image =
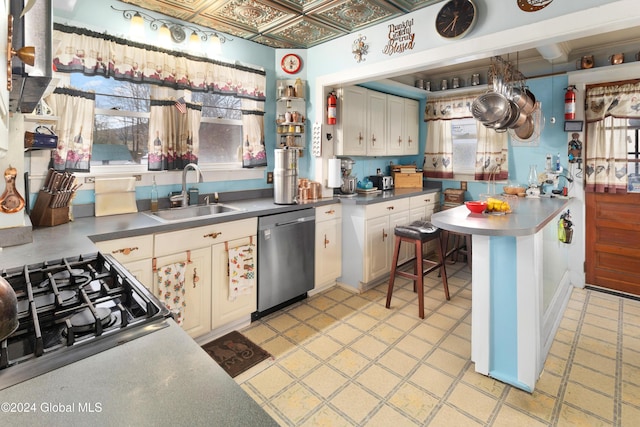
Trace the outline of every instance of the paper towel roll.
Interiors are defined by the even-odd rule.
[[[337,188],[341,187],[342,183],[341,176],[341,159],[328,159],[328,182],[327,187],[332,188]]]

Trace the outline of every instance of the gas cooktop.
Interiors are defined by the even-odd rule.
[[[123,343],[168,326],[166,319],[171,316],[169,310],[161,303],[132,275],[109,254],[97,253],[70,258],[66,258],[5,270],[0,273],[14,288],[18,301],[19,328],[0,344],[0,390]]]

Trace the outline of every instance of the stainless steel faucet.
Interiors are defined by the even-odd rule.
[[[198,182],[203,182],[203,175],[201,170],[197,164],[193,163],[189,163],[184,167],[182,175],[182,189],[181,194],[176,196],[172,196],[171,199],[173,201],[179,200],[181,203],[181,207],[184,207],[188,205],[188,196],[186,179],[188,170],[192,169],[197,172],[198,176]]]

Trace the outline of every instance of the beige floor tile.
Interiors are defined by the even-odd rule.
[[[334,406],[341,412],[345,414],[357,423],[361,423],[366,416],[378,405],[379,399],[375,396],[356,384],[350,384],[329,401]]]
[[[353,423],[342,416],[328,406],[323,406],[306,420],[300,424],[300,426],[327,427],[353,427]]]
[[[261,323],[254,323],[249,328],[242,331],[242,335],[243,334],[253,342],[259,345],[264,342],[278,334],[272,329],[265,325]]]
[[[349,378],[326,365],[322,365],[315,370],[302,380],[305,385],[326,399],[337,390],[345,385],[349,380]]]
[[[589,369],[580,365],[574,364],[573,363],[569,377],[569,381],[578,383],[589,388],[595,389],[613,398],[615,391],[615,378],[616,377],[602,374],[592,369]]]
[[[378,361],[379,364],[396,373],[404,377],[420,363],[417,359],[394,348],[392,348],[381,357]]]
[[[640,410],[638,407],[634,407],[623,403],[622,407],[621,426],[624,427],[637,427],[638,423],[638,420],[640,420]]]
[[[556,399],[540,391],[536,390],[532,393],[527,392],[513,388],[510,388],[507,397],[505,401],[512,406],[517,408],[521,411],[525,412],[547,422],[551,420],[552,415],[556,401]]]
[[[268,405],[262,405],[263,409],[274,419],[279,426],[285,426],[289,425],[287,421],[287,418],[282,416],[278,413],[275,410],[275,409]]]
[[[356,353],[350,349],[344,349],[331,358],[329,364],[341,372],[350,377],[354,376],[366,366],[370,363],[368,359]]]
[[[609,421],[609,422],[613,421],[614,408],[613,399],[606,399],[603,395],[592,390],[588,389],[581,385],[575,383],[569,382],[564,395],[564,401],[584,410],[594,414]]]
[[[334,300],[339,302],[349,298],[353,295],[353,293],[338,286],[336,286],[323,293],[323,296]]]
[[[294,380],[287,372],[278,366],[273,366],[268,369],[256,375],[244,383],[246,385],[250,385],[259,390],[259,394],[268,399],[270,398],[285,388],[293,384]]]
[[[489,396],[463,383],[459,383],[453,390],[447,399],[448,403],[480,420],[486,422],[494,410],[498,402],[495,398]]]
[[[584,324],[588,324],[609,330],[616,330],[618,326],[618,318],[610,318],[590,313],[589,313],[584,316],[583,320]]]
[[[490,377],[481,374],[475,371],[475,365],[472,363],[467,366],[462,378],[465,383],[470,385],[477,389],[481,390],[497,398],[501,396],[506,386],[505,384]]]
[[[346,323],[342,323],[324,333],[329,336],[335,340],[345,345],[350,343],[362,334],[362,332]]]
[[[453,376],[457,376],[464,368],[468,360],[461,358],[460,357],[437,348],[426,360],[426,363],[432,366],[450,374]]]
[[[391,344],[398,340],[405,332],[390,325],[384,323],[380,323],[380,324],[370,331],[369,333],[376,338],[388,344]]]
[[[555,356],[566,359],[570,356],[570,353],[572,349],[572,345],[556,340],[555,339],[550,348],[549,352]]]
[[[282,334],[284,335],[296,343],[300,344],[308,340],[316,335],[317,333],[314,329],[305,324],[299,324],[287,330]]]
[[[559,415],[559,418],[556,424],[557,427],[574,427],[578,426],[593,427],[611,427],[611,422],[600,419],[581,410],[572,407],[568,405],[562,405]]]
[[[446,334],[446,331],[435,327],[427,323],[429,319],[427,319],[410,332],[413,336],[414,335],[420,339],[425,340],[433,344],[435,344],[443,338]]]
[[[388,402],[402,412],[413,418],[422,422],[427,419],[435,408],[439,400],[424,391],[409,383],[405,383],[389,398]]]
[[[288,311],[289,314],[300,320],[306,320],[320,313],[320,311],[313,307],[307,304],[301,304],[292,309]]]
[[[414,328],[421,320],[418,316],[408,316],[402,313],[395,313],[388,317],[384,322],[397,328],[402,331],[408,331]]]
[[[431,427],[476,427],[484,425],[451,407],[444,405],[437,412],[432,420],[428,425]]]
[[[355,311],[354,309],[347,306],[343,304],[337,304],[325,310],[325,313],[331,316],[340,321],[344,320],[353,315],[354,315]]]
[[[381,398],[385,398],[391,390],[399,384],[402,379],[403,378],[378,365],[374,364],[364,370],[355,380],[356,382],[365,387],[370,391]]]
[[[622,378],[638,385],[640,385],[640,367],[626,363],[623,363],[622,368]]]
[[[365,314],[360,314],[362,315],[353,316],[346,320],[346,323],[352,326],[362,332],[366,332],[367,331],[377,324],[378,320]]]
[[[462,322],[458,325],[455,328],[452,332],[455,335],[467,340],[468,341],[470,346],[471,338],[471,328],[470,324]]]
[[[266,321],[267,324],[275,330],[279,332],[282,332],[299,324],[299,320],[293,317],[284,311],[282,314],[276,315],[272,314]]]
[[[449,335],[441,343],[440,347],[453,353],[465,359],[470,359],[471,355],[471,345],[469,341],[465,340],[454,335]]]
[[[422,425],[414,421],[407,417],[399,410],[387,405],[383,405],[366,423],[366,427],[414,427]]]
[[[522,412],[505,405],[503,405],[500,409],[492,425],[494,427],[511,427],[515,426],[522,427],[539,427],[548,426],[548,422],[543,422],[532,417]]]
[[[576,348],[574,356],[573,363],[593,368],[599,372],[610,375],[615,375],[616,369],[616,359],[599,355],[591,351],[587,348]]]
[[[634,360],[639,362],[635,364],[640,364],[640,328],[636,328],[634,325],[633,331],[625,332],[622,341],[623,349],[631,351],[629,360],[633,361]],[[634,356],[634,353],[639,356]]]
[[[544,371],[560,376],[563,376],[565,372],[567,363],[566,359],[560,358],[553,354],[548,354],[547,358],[544,364]]]
[[[456,379],[430,366],[423,364],[421,364],[413,374],[408,378],[414,385],[427,390],[431,393],[439,397],[443,397]]]
[[[287,418],[297,424],[303,418],[308,415],[318,407],[322,401],[303,385],[295,384],[273,399],[271,400],[271,404],[278,410],[287,415]]]
[[[278,336],[261,344],[261,347],[275,357],[276,359],[285,354],[296,347],[294,343],[282,336]]]
[[[279,365],[296,377],[300,378],[318,366],[322,362],[309,354],[306,350],[299,348],[289,353],[284,357],[278,360]]]
[[[453,303],[449,302],[438,309],[438,313],[444,316],[450,317],[455,320],[457,320],[463,317],[468,313],[470,309],[470,305],[467,307],[462,307],[458,306],[455,302]]]
[[[385,319],[392,314],[393,314],[393,310],[388,309],[384,306],[384,302],[378,304],[377,303],[371,304],[363,309],[362,313],[366,314],[380,321]]]
[[[363,308],[367,305],[371,303],[369,300],[359,295],[354,295],[347,299],[342,302],[343,304],[356,310],[359,310]]]
[[[389,348],[389,346],[377,339],[367,335],[363,336],[349,346],[354,350],[364,355],[372,360],[378,357],[385,351]]]
[[[419,339],[413,335],[407,335],[401,339],[394,347],[406,353],[411,355],[417,359],[421,359],[434,348],[432,344],[428,342]]]
[[[314,354],[322,360],[325,360],[342,349],[344,347],[340,343],[327,336],[321,335],[305,344],[305,349]]]
[[[333,317],[324,313],[321,313],[307,320],[305,323],[315,329],[319,331],[325,331],[334,327],[340,323],[340,321]]]
[[[536,384],[536,390],[547,393],[552,396],[557,396],[562,382],[562,376],[555,375],[545,371],[544,370]]]
[[[634,405],[640,408],[640,385],[630,383],[626,381],[623,381],[622,386],[622,390],[621,395],[622,401],[629,404]]]
[[[332,299],[320,294],[321,295],[316,295],[309,299],[308,304],[314,308],[320,311],[327,311],[328,309],[336,304],[336,301]]]

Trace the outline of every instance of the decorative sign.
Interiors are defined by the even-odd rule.
[[[415,33],[412,32],[412,27],[414,23],[414,19],[410,19],[398,24],[390,24],[388,34],[388,44],[383,48],[383,53],[390,56],[396,53],[401,53],[407,50],[415,48]]]
[[[366,60],[364,57],[368,52],[369,45],[364,42],[366,40],[366,36],[359,35],[357,39],[353,43],[352,48],[352,52],[357,62],[359,63]]]
[[[526,12],[534,12],[542,9],[549,5],[553,0],[517,0],[517,3],[520,9]]]

